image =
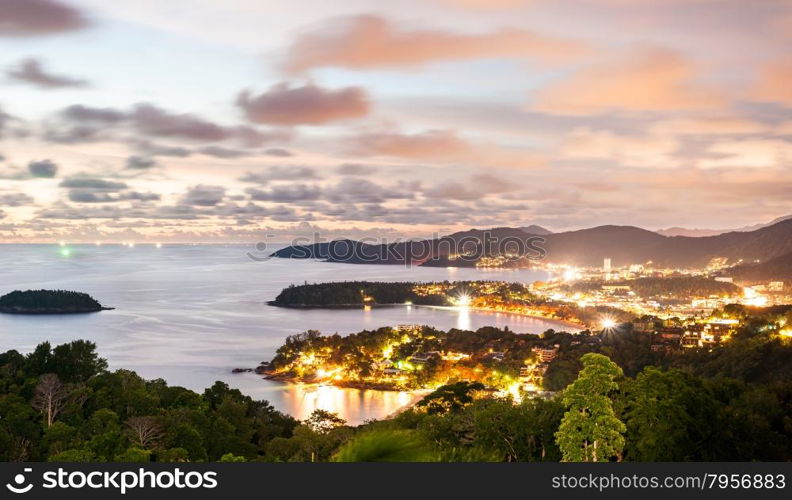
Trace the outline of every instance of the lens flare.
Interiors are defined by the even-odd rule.
[[[614,319],[609,317],[606,317],[601,320],[601,325],[603,329],[611,329],[615,328],[617,324],[615,320]]]

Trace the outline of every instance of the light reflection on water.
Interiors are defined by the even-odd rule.
[[[348,389],[325,385],[312,385],[290,384],[283,400],[287,412],[301,419],[305,418],[310,415],[313,410],[320,409],[338,413],[341,417],[350,422],[359,423],[366,418],[366,415],[375,411],[386,416],[416,401],[421,396],[406,392],[363,390]]]
[[[545,273],[535,271],[428,268],[407,268],[396,266],[330,264],[316,261],[275,259],[256,263],[245,256],[249,246],[136,245],[132,248],[106,244],[73,246],[67,258],[60,253],[58,245],[0,245],[0,295],[16,289],[69,289],[88,292],[104,304],[118,309],[95,314],[58,316],[17,316],[0,314],[0,351],[16,349],[24,353],[48,339],[53,345],[77,339],[96,341],[100,354],[109,360],[111,369],[129,368],[150,379],[158,378],[199,391],[221,380],[257,399],[266,399],[279,409],[300,417],[317,408],[337,412],[354,423],[395,413],[411,395],[390,392],[292,386],[265,381],[251,374],[234,375],[229,372],[234,367],[255,367],[260,361],[269,360],[286,336],[310,329],[342,334],[401,324],[426,324],[442,328],[476,329],[482,326],[507,326],[515,332],[539,333],[549,328],[561,328],[557,323],[527,317],[458,309],[405,306],[369,309],[309,310],[275,308],[265,304],[289,284],[342,280],[411,281],[474,280],[492,279],[525,282],[547,278]]]

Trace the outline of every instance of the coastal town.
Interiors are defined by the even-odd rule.
[[[480,382],[493,392],[519,400],[525,397],[548,396],[556,387],[546,385],[546,377],[559,355],[579,356],[581,352],[594,351],[610,343],[627,340],[635,344],[638,353],[659,358],[670,358],[699,350],[711,351],[727,345],[735,334],[757,318],[757,314],[764,315],[761,329],[782,342],[792,342],[792,330],[789,326],[792,308],[786,307],[774,311],[737,305],[718,312],[711,317],[691,320],[644,317],[620,324],[604,317],[600,329],[572,333],[548,331],[540,335],[522,334],[490,327],[473,332],[454,330],[443,332],[427,326],[403,325],[362,332],[345,337],[312,331],[290,337],[278,350],[274,359],[256,370],[271,380],[385,390],[429,390],[460,380]]]
[[[383,284],[351,282],[296,286],[286,289],[273,304],[281,306],[318,295],[338,307],[339,299],[327,299],[334,294],[355,299],[354,305],[370,308],[402,300],[405,305],[474,309],[535,316],[559,321],[559,331],[549,330],[540,335],[522,334],[495,328],[482,328],[475,332],[456,330],[445,332],[421,325],[404,325],[342,337],[313,331],[290,337],[271,362],[258,369],[270,379],[388,390],[428,390],[461,380],[479,382],[493,392],[519,400],[525,397],[548,396],[558,384],[547,383],[557,358],[571,352],[576,360],[584,350],[595,351],[619,338],[635,343],[640,354],[661,359],[685,356],[685,352],[712,351],[727,345],[737,333],[747,328],[756,328],[783,342],[792,341],[792,307],[780,305],[792,303],[788,288],[780,281],[738,287],[727,275],[728,269],[715,259],[705,270],[652,269],[651,265],[633,265],[615,269],[607,258],[601,268],[574,268],[566,266],[547,266],[551,279],[529,285],[500,281],[444,282],[405,284],[399,289]],[[383,300],[384,289],[391,291],[387,302]]]

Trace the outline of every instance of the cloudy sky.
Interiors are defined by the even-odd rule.
[[[726,228],[758,223],[792,213],[792,1],[783,0],[293,0],[289,2],[257,0],[0,0],[0,241],[255,240],[265,234],[286,235],[318,229],[354,237],[364,234],[423,236],[471,227],[540,224],[557,231],[603,224],[632,224],[652,229],[674,226]]]

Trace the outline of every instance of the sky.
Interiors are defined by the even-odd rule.
[[[737,228],[792,214],[792,0],[783,0],[293,0],[289,2],[255,0],[0,0],[0,242],[101,241],[255,241],[317,233],[332,237],[427,237],[473,227],[541,225],[555,231],[611,224],[646,227]]]

